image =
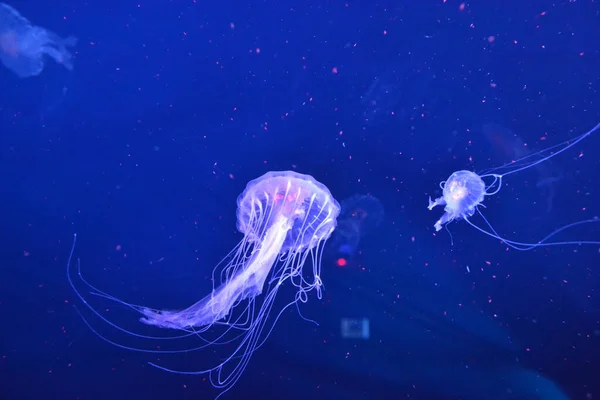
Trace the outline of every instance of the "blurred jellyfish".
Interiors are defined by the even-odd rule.
[[[379,200],[373,196],[356,194],[342,201],[340,214],[337,227],[332,239],[331,250],[342,256],[350,256],[354,254],[362,238],[377,228],[383,219],[384,213],[383,207]]]
[[[361,103],[364,107],[363,115],[365,123],[373,124],[377,121],[385,120],[385,118],[394,114],[394,108],[398,105],[399,99],[398,93],[399,89],[399,83],[395,82],[390,82],[389,77],[382,77],[376,76],[365,93],[361,97]]]
[[[523,139],[514,133],[509,129],[494,123],[485,123],[482,128],[482,133],[493,147],[505,158],[511,160],[521,159],[530,155],[531,151]],[[543,216],[548,215],[552,210],[554,202],[554,198],[557,192],[558,184],[563,178],[563,174],[554,164],[549,160],[543,163],[536,164],[534,168],[537,177],[536,188],[540,189],[540,193],[543,197],[545,201],[545,208],[541,211]]]
[[[370,195],[356,194],[342,201],[340,214],[337,227],[331,241],[331,246],[328,246],[328,257],[333,258],[338,266],[346,266],[349,260],[355,253],[360,243],[361,239],[371,233],[379,226],[383,219],[384,211],[382,204],[378,199]],[[340,331],[341,337],[349,339],[360,339],[367,340],[370,336],[369,319],[362,317],[343,317],[340,321]]]
[[[477,173],[464,170],[455,172],[445,181],[440,182],[440,187],[443,191],[443,196],[432,201],[430,196],[428,208],[430,210],[439,205],[445,206],[443,215],[434,225],[437,232],[445,225],[456,219],[463,219],[479,231],[503,242],[510,247],[519,250],[530,250],[539,246],[547,246],[577,244],[590,244],[599,245],[600,241],[547,241],[557,234],[572,227],[585,224],[600,222],[597,218],[575,222],[557,229],[536,243],[526,243],[509,240],[500,236],[479,209],[486,196],[494,195],[500,191],[504,177],[538,165],[565,151],[586,138],[600,128],[600,123],[589,131],[575,138],[501,166]],[[480,227],[469,219],[477,212],[481,216],[488,228]],[[489,186],[483,181],[487,178],[494,178]],[[493,173],[496,171],[507,171],[501,174]]]
[[[417,57],[411,57],[398,63],[383,65],[377,65],[374,77],[360,98],[362,109],[363,125],[372,127],[387,123],[393,118],[398,119],[404,118],[412,119],[424,112],[423,108],[431,109],[439,100],[439,95],[435,89],[436,75],[427,65],[420,62]],[[365,71],[363,65],[360,72]]]
[[[76,44],[76,38],[72,37],[62,38],[52,32],[38,26],[34,26],[16,10],[4,3],[0,3],[0,59],[6,67],[22,78],[35,76],[41,73],[44,67],[44,55],[49,56],[69,70],[73,68],[71,54],[67,48]]]
[[[91,289],[91,294],[117,302],[141,313],[144,324],[181,331],[185,333],[168,339],[197,338],[202,341],[200,346],[176,351],[159,350],[125,346],[109,340],[88,325],[101,338],[122,348],[150,353],[181,353],[207,348],[214,351],[220,345],[227,344],[228,356],[210,368],[191,372],[177,371],[149,363],[159,369],[180,374],[208,374],[213,387],[222,390],[218,397],[233,387],[245,370],[254,351],[266,341],[283,310],[308,299],[308,292],[313,290],[321,298],[321,255],[324,243],[335,229],[340,207],[327,188],[310,176],[290,171],[270,172],[248,183],[245,190],[238,198],[237,228],[245,237],[213,271],[213,290],[198,302],[181,311],[166,311],[126,303],[92,286],[79,274],[81,281]],[[67,270],[68,280],[76,294],[93,313],[111,326],[136,338],[151,339],[166,339],[162,337],[143,336],[126,330],[110,321],[86,301],[71,279],[70,264],[72,249]],[[295,298],[280,310],[273,310],[276,295],[281,285],[288,280],[296,289]],[[268,317],[273,311],[276,315],[268,325]],[[304,268],[308,261],[310,271]]]

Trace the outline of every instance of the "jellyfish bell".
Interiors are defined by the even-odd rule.
[[[210,368],[191,372],[173,370],[151,363],[154,367],[171,372],[185,374],[209,374],[213,386],[226,392],[236,383],[245,369],[253,352],[266,341],[283,310],[308,300],[308,292],[314,290],[321,297],[321,255],[324,243],[334,231],[340,207],[327,188],[310,176],[290,171],[268,173],[248,183],[245,190],[238,198],[237,227],[244,236],[238,244],[213,271],[213,290],[198,302],[183,310],[167,311],[127,303],[99,290],[80,277],[81,281],[91,289],[91,294],[117,302],[141,313],[141,322],[147,325],[181,331],[188,333],[174,338],[197,336],[202,340],[203,345],[185,351],[198,350],[221,344],[237,343],[223,360]],[[294,298],[271,318],[276,295],[281,285],[288,281],[297,289]],[[102,315],[85,300],[71,279],[70,267],[67,268],[68,279],[76,294],[93,313],[114,328],[136,338],[151,339],[156,337],[140,335],[121,328]],[[92,328],[97,335],[110,343],[126,349],[152,353],[175,353],[121,345],[106,338]],[[222,328],[216,335],[209,332],[213,328]],[[305,265],[311,265],[313,270],[305,271]]]
[[[238,230],[253,239],[262,242],[267,232],[273,224],[284,228],[284,237],[280,248],[284,252],[316,247],[323,239],[327,239],[336,227],[336,220],[340,207],[326,187],[309,176],[290,171],[283,172],[270,172],[254,180],[249,182],[245,190],[238,198],[238,208],[237,212]]]
[[[570,228],[581,225],[600,222],[600,219],[596,218],[579,221],[560,227],[536,243],[527,243],[510,240],[500,236],[483,214],[480,209],[486,196],[494,195],[500,191],[503,179],[507,176],[535,166],[560,154],[582,141],[600,128],[598,123],[594,128],[579,136],[546,149],[501,166],[478,173],[464,170],[455,172],[445,181],[440,182],[440,186],[443,190],[442,196],[434,200],[429,199],[428,209],[432,210],[436,206],[444,206],[444,214],[434,225],[435,230],[439,231],[444,226],[456,219],[462,219],[479,231],[501,241],[510,247],[519,250],[530,250],[540,246],[550,246],[576,244],[588,244],[599,245],[600,241],[548,241],[554,236]],[[485,221],[486,227],[479,226],[469,219],[476,213]],[[492,183],[486,184],[485,179],[493,178]]]

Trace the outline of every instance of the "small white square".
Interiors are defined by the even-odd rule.
[[[365,340],[369,339],[370,335],[370,329],[369,320],[366,318],[341,318],[341,335],[343,338],[354,339],[361,339]]]

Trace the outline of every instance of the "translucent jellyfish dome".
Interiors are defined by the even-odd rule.
[[[266,234],[274,229],[287,231],[285,239],[280,251],[284,253],[292,249],[296,251],[304,249],[312,249],[320,242],[329,238],[336,226],[336,219],[341,208],[326,186],[315,180],[312,176],[302,174],[292,171],[271,171],[248,183],[245,190],[238,196],[237,223],[238,230],[245,235],[247,240],[257,242],[264,240]]]
[[[475,206],[481,203],[484,199],[486,191],[486,186],[484,182],[476,173],[465,170],[461,170],[453,173],[448,179],[443,186],[443,197],[448,208],[455,210],[471,215],[473,214]]]

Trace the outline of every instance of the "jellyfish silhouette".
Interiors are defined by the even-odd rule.
[[[501,190],[503,178],[510,175],[538,165],[563,152],[582,141],[600,128],[598,123],[593,129],[577,137],[536,153],[524,157],[501,166],[483,171],[479,173],[463,170],[454,172],[446,181],[440,182],[440,187],[443,191],[443,196],[432,201],[430,196],[428,208],[430,210],[439,205],[445,206],[443,215],[434,225],[437,232],[445,225],[456,219],[463,219],[480,232],[504,242],[508,246],[517,250],[530,250],[540,246],[550,246],[576,244],[588,244],[599,245],[600,241],[548,241],[559,233],[575,226],[600,222],[597,218],[579,221],[560,227],[536,243],[527,243],[510,240],[500,236],[483,214],[480,209],[486,196],[494,195]],[[487,227],[480,227],[469,219],[477,212],[481,216]],[[489,186],[483,181],[487,178],[494,178]],[[500,174],[494,172],[507,171]]]
[[[16,10],[4,3],[0,3],[0,59],[6,67],[22,78],[35,76],[41,73],[44,67],[44,55],[49,56],[69,70],[73,68],[71,54],[67,48],[76,44],[77,40],[73,37],[62,38],[52,32],[38,26],[34,26]]]
[[[356,194],[342,201],[341,206],[341,210],[336,230],[331,241],[331,249],[341,255],[346,256],[350,256],[354,254],[362,238],[374,230],[382,221],[384,214],[384,209],[380,201],[372,195],[366,195]]]
[[[239,379],[247,366],[254,351],[266,341],[282,312],[289,307],[308,300],[308,293],[314,290],[321,299],[321,253],[325,242],[334,230],[340,207],[327,188],[310,176],[290,171],[270,172],[248,183],[244,192],[238,197],[237,228],[245,237],[213,271],[213,291],[198,302],[180,311],[159,310],[124,302],[94,287],[82,277],[80,266],[78,272],[81,282],[91,290],[90,294],[117,302],[139,312],[143,324],[183,331],[183,335],[175,336],[168,339],[192,338],[201,340],[201,346],[173,351],[126,346],[108,339],[84,320],[94,333],[104,340],[121,348],[149,353],[181,353],[204,349],[216,350],[219,345],[227,344],[228,355],[214,366],[198,371],[178,371],[149,363],[162,370],[182,374],[208,374],[212,385],[221,391],[217,398],[232,388]],[[71,260],[75,243],[73,244],[67,268],[68,282],[82,302],[100,319],[120,331],[141,339],[165,339],[165,337],[144,336],[127,330],[109,320],[87,302],[71,278]],[[281,285],[288,281],[297,289],[293,300],[275,314],[275,318],[268,318],[273,311],[276,296]],[[309,262],[313,270],[308,272],[304,266]]]
[[[529,155],[531,152],[523,139],[509,129],[495,123],[487,123],[483,125],[481,130],[484,136],[493,146],[494,150],[511,160],[520,159]],[[552,210],[554,203],[554,198],[557,193],[559,183],[563,178],[563,173],[550,161],[537,164],[534,168],[537,181],[535,186],[540,190],[540,194],[545,200],[545,207],[541,208],[540,215],[532,216],[536,220],[548,215]]]

